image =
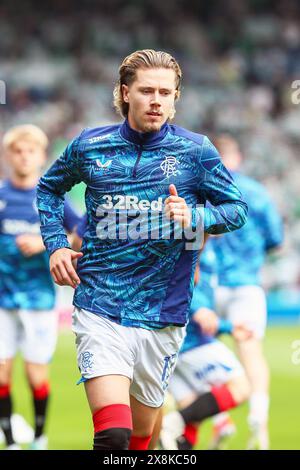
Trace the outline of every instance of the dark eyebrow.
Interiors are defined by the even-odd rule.
[[[148,89],[153,90],[153,87],[149,86],[142,86],[142,85],[138,87],[138,89],[143,90]]]
[[[139,86],[138,89],[141,90],[153,90],[154,88],[150,86]],[[160,91],[164,91],[172,93],[171,92],[172,90],[167,88],[160,88]]]

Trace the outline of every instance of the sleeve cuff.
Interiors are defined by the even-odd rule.
[[[50,257],[56,250],[63,248],[71,248],[66,236],[60,235],[62,236],[56,236],[54,240],[45,241],[45,246],[47,251]]]
[[[195,208],[196,207],[192,208],[192,212],[191,227],[193,231],[195,231],[201,228],[204,230],[204,207],[199,207]]]

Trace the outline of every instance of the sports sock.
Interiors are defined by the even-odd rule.
[[[224,386],[218,387],[213,387],[210,392],[208,392],[200,396],[190,405],[184,409],[179,411],[180,413],[186,423],[199,422],[222,411],[225,411],[236,406],[237,405],[231,393],[225,384]]]
[[[186,440],[192,447],[196,444],[197,441],[198,427],[190,423],[188,424],[186,424],[183,436]]]
[[[129,447],[129,450],[147,450],[152,437],[152,435],[145,437],[131,436]]]
[[[45,383],[38,387],[32,388],[35,420],[35,438],[39,437],[43,434],[46,418],[47,408],[49,401],[49,397],[50,389],[49,385],[46,381]]]
[[[197,427],[190,423],[186,424],[183,435],[178,438],[177,437],[177,442],[178,450],[192,450],[195,445],[197,441],[198,429]]]
[[[249,417],[248,419],[250,427],[255,427],[259,426],[264,425],[268,422],[269,402],[269,397],[267,393],[254,393],[250,396],[249,405],[250,409],[249,413]]]
[[[129,446],[129,442],[132,430],[132,418],[130,406],[123,404],[112,404],[114,405],[109,405],[98,410],[93,414],[94,432],[94,450],[127,450]]]
[[[10,391],[10,385],[4,385],[0,387],[0,425],[3,431],[5,438],[7,446],[15,443],[13,438],[11,422],[12,408],[12,401]]]

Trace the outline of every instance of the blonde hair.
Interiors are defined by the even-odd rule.
[[[47,137],[45,133],[38,127],[34,125],[28,124],[26,125],[20,125],[12,128],[5,133],[3,139],[3,146],[5,150],[9,149],[17,142],[21,140],[29,140],[38,144],[45,152],[49,142]]]
[[[129,107],[128,103],[124,102],[122,89],[122,85],[129,85],[135,81],[137,69],[162,68],[170,69],[174,70],[176,78],[175,80],[176,92],[175,100],[179,99],[182,76],[182,72],[180,67],[174,57],[165,52],[152,50],[153,49],[146,49],[144,50],[140,50],[133,53],[126,57],[119,68],[119,78],[115,86],[113,94],[114,98],[114,105],[117,111],[121,116],[125,117],[128,115]]]

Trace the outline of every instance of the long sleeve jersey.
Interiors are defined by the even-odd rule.
[[[184,325],[187,321],[193,286],[193,279],[199,246],[194,250],[188,249],[185,237],[165,236],[164,200],[169,196],[169,184],[174,183],[179,194],[191,207],[193,228],[203,224],[204,230],[210,233],[222,233],[240,228],[245,223],[247,207],[231,176],[221,163],[219,155],[207,137],[167,123],[163,125],[159,132],[141,133],[133,130],[126,119],[123,124],[85,130],[71,142],[63,154],[41,179],[38,188],[38,205],[41,221],[41,229],[45,245],[50,254],[60,248],[69,246],[62,225],[62,213],[64,194],[76,184],[83,181],[86,185],[85,199],[87,215],[87,223],[82,246],[83,257],[78,261],[78,274],[82,282],[75,290],[74,305],[99,315],[103,315],[122,325],[153,329],[174,325]],[[205,208],[206,201],[210,202],[212,207]]]

